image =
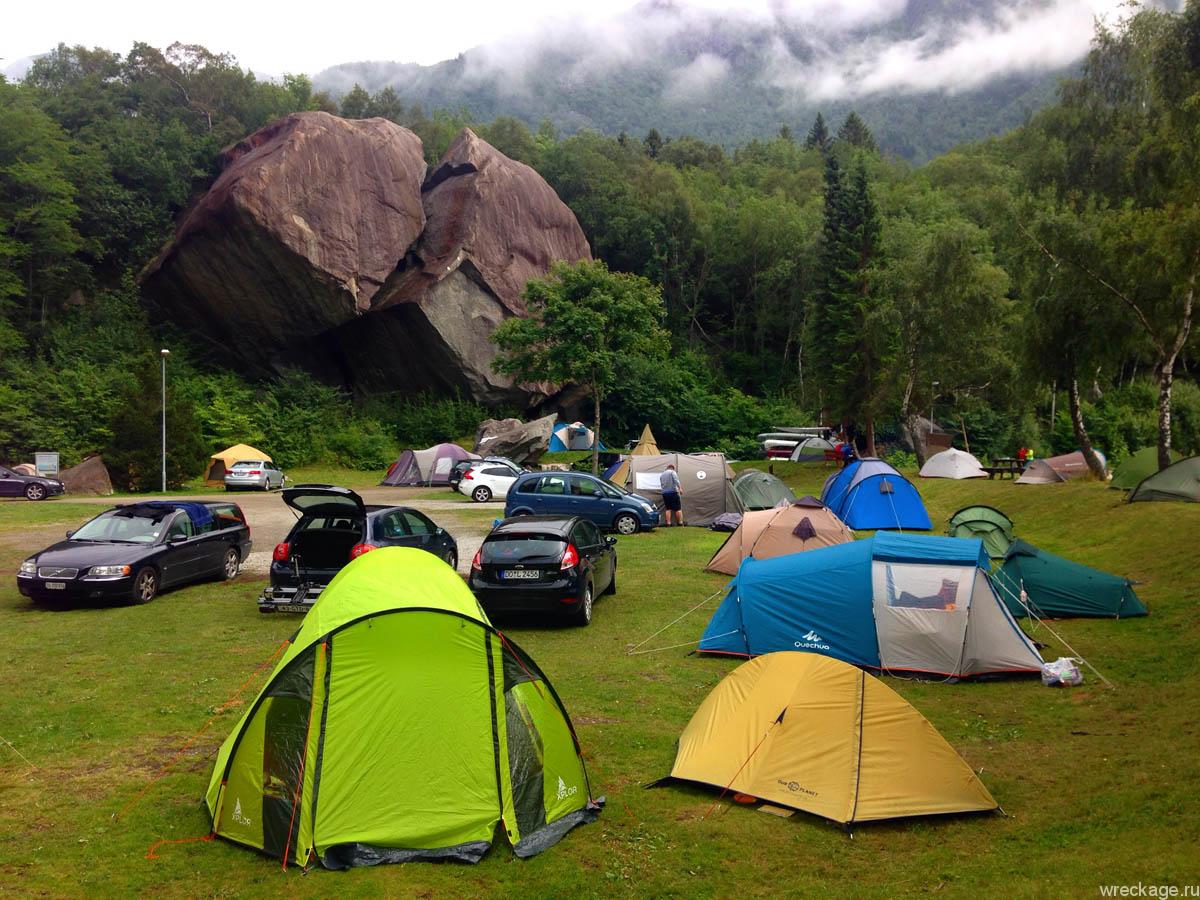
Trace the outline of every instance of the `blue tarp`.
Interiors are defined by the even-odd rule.
[[[182,510],[186,512],[194,527],[197,532],[203,531],[214,519],[211,509],[205,503],[186,501],[142,501],[132,506],[124,508],[131,510],[148,507],[155,510]]]
[[[911,483],[886,462],[875,458],[863,458],[852,462],[827,480],[821,495],[822,502],[849,527],[856,530],[891,529],[930,530],[932,524],[918,491]]]

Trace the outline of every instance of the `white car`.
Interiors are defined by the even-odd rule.
[[[464,473],[457,489],[477,502],[487,502],[494,499],[504,500],[510,487],[523,470],[509,463],[485,460],[476,464]]]

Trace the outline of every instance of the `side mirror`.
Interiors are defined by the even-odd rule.
[[[167,543],[172,544],[180,543],[185,541],[188,539],[186,535],[182,534],[173,534],[168,536]]]
[[[69,539],[73,536],[74,532],[75,531],[69,530],[65,532],[65,536],[68,540]]]
[[[610,536],[606,536],[606,542],[609,546],[613,546],[617,544],[617,538],[614,536],[608,535]]]

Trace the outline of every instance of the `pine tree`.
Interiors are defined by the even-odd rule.
[[[652,159],[657,157],[662,148],[664,142],[660,134],[655,128],[651,128],[644,140],[644,145],[647,155]]]
[[[341,116],[350,119],[359,119],[367,117],[371,101],[370,94],[360,85],[355,83],[352,89],[342,98],[340,108]]]
[[[793,137],[792,132],[790,128],[787,124],[782,124],[777,135],[782,140],[789,142],[793,142]]]
[[[805,149],[809,150],[816,149],[823,153],[829,149],[830,141],[829,131],[822,114],[818,112],[812,126],[809,131],[804,144]]]
[[[851,111],[838,131],[837,138],[854,147],[872,152],[877,152],[878,148],[872,133],[862,118],[856,112]]]
[[[824,219],[819,260],[818,288],[815,294],[810,341],[813,362],[826,385],[829,409],[843,424],[864,423],[868,452],[874,453],[873,408],[879,374],[879,340],[872,332],[873,299],[867,272],[876,255],[880,234],[880,217],[870,191],[866,169],[860,160],[848,179],[843,174],[833,154],[826,157]]]

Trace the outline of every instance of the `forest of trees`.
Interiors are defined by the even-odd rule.
[[[1080,78],[1063,83],[1059,100],[1013,133],[951,151],[917,169],[879,152],[868,122],[853,112],[843,120],[782,123],[778,137],[729,151],[697,139],[581,133],[562,139],[548,122],[534,132],[512,117],[472,123],[462,111],[426,111],[385,89],[372,95],[357,87],[335,101],[300,75],[261,83],[227,57],[196,46],[135,47],[129,55],[62,46],[38,61],[22,83],[0,83],[0,460],[18,461],[35,449],[60,448],[68,460],[98,449],[119,460],[127,483],[137,483],[143,417],[157,414],[157,346],[170,341],[173,389],[168,410],[179,481],[210,444],[260,437],[289,465],[320,460],[378,466],[400,442],[455,437],[470,431],[482,410],[455,398],[344,397],[297,374],[263,385],[207,363],[201,351],[142,306],[135,278],[169,237],[176,217],[214,177],[219,149],[289,111],[321,109],[350,117],[384,116],[417,132],[434,162],[464,124],[543,175],[577,215],[596,255],[612,270],[646,277],[661,289],[672,347],[669,357],[625,368],[606,394],[607,425],[633,433],[647,419],[667,445],[745,453],[756,430],[826,418],[852,428],[864,451],[891,447],[922,413],[968,435],[972,451],[1102,449],[1112,462],[1144,445],[1200,452],[1200,393],[1195,381],[1194,285],[1200,269],[1200,4],[1190,2],[1181,14],[1145,10],[1113,29],[1099,29]]]

